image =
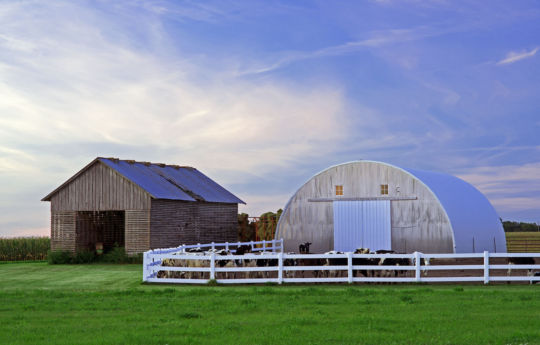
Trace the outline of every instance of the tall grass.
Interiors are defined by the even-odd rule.
[[[47,260],[47,252],[50,248],[50,237],[19,237],[17,238],[0,238],[0,261],[22,261]]]

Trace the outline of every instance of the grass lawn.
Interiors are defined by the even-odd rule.
[[[470,285],[297,285],[275,286],[181,286],[141,284],[141,265],[48,265],[44,263],[0,264],[0,344],[284,344],[308,343],[319,344],[540,344],[540,285],[504,285],[492,286]]]

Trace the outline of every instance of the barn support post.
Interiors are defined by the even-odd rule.
[[[489,253],[488,251],[484,251],[484,284],[489,284]]]
[[[421,271],[420,267],[421,263],[421,256],[419,252],[415,251],[414,253],[415,263],[415,282],[417,282],[417,283],[421,281]]]
[[[215,252],[212,252],[210,258],[210,280],[215,279]]]
[[[282,284],[283,282],[283,254],[282,252],[278,254],[278,284]]]
[[[353,283],[353,277],[352,260],[352,252],[347,252],[348,271],[348,282],[349,284]]]

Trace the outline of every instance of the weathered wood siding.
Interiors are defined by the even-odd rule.
[[[125,178],[112,169],[99,161],[51,197],[51,211],[94,211],[117,210],[146,210],[150,209],[151,197],[141,188]]]
[[[150,209],[146,210],[125,210],[125,249],[128,254],[132,254],[141,253],[150,249]]]
[[[75,252],[76,246],[76,225],[77,213],[74,211],[65,211],[61,212],[51,212],[51,250],[55,251],[58,250]]]
[[[183,244],[189,244],[232,241],[237,241],[238,223],[237,216],[238,208],[237,204],[212,203],[196,202],[189,202],[169,200],[153,200],[151,209],[150,234],[150,245],[151,249],[173,247]]]
[[[336,198],[335,185],[343,185],[343,198],[366,197],[381,197],[380,188],[381,184],[388,184],[388,197],[416,197],[418,200],[401,200],[391,201],[392,249],[399,252],[407,252],[420,251],[426,253],[450,253],[454,252],[452,228],[447,214],[433,193],[419,180],[402,170],[385,164],[374,162],[354,162],[333,167],[312,178],[294,195],[281,216],[277,231],[276,238],[285,238],[285,251],[297,251],[300,243],[308,241],[312,243],[312,252],[324,252],[334,249],[333,202],[309,202],[308,199],[319,198]]]

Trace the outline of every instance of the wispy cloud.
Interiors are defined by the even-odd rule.
[[[487,196],[499,212],[504,218],[505,214],[502,211],[506,212],[532,210],[540,210],[540,181],[537,176],[540,176],[540,163],[531,163],[523,165],[487,166],[472,168],[468,169],[458,176],[476,187]],[[540,214],[536,220],[540,222]]]
[[[372,48],[418,40],[443,34],[449,30],[423,26],[421,27],[402,29],[376,30],[370,33],[368,38],[354,41],[347,42],[343,44],[321,48],[317,50],[300,52],[301,51],[284,52],[279,56],[274,58],[274,61],[258,67],[250,68],[240,73],[242,75],[264,73],[278,69],[299,61],[318,58],[351,54],[368,48]]]
[[[521,60],[533,57],[537,53],[540,48],[540,47],[537,47],[529,51],[523,50],[525,51],[516,52],[512,51],[507,54],[505,58],[496,63],[499,65],[511,64]]]
[[[231,78],[234,67],[188,55],[178,56],[167,50],[169,44],[154,13],[140,21],[139,32],[133,33],[114,17],[102,16],[97,10],[69,3],[58,6],[34,6],[30,3],[21,3],[17,6],[0,7],[0,48],[0,181],[0,209],[2,214],[10,214],[0,219],[0,236],[21,228],[13,225],[21,214],[16,208],[25,204],[25,212],[33,221],[29,228],[45,228],[48,220],[39,201],[47,191],[59,184],[97,155],[116,156],[123,152],[125,158],[176,163],[196,166],[223,184],[238,183],[227,173],[220,179],[222,171],[249,171],[264,175],[318,155],[332,152],[341,141],[346,139],[350,130],[344,111],[346,104],[341,88],[329,84],[296,85],[275,79],[256,81]],[[133,41],[136,35],[145,35],[149,40],[162,43],[150,52],[139,49]],[[21,182],[32,179],[32,184]]]

